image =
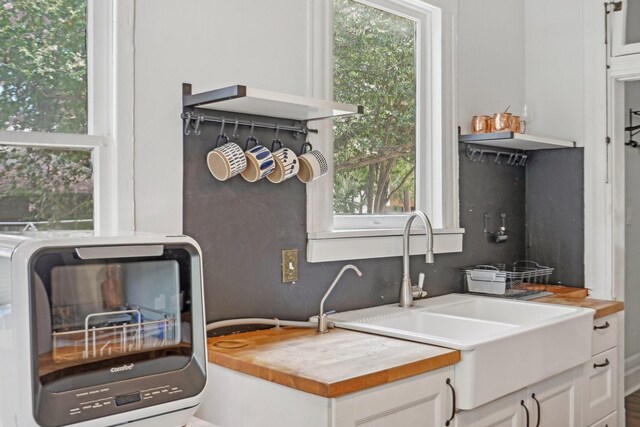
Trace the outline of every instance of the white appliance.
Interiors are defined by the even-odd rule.
[[[165,427],[182,426],[188,423],[203,395],[207,368],[202,283],[201,252],[196,242],[189,237],[142,234],[98,236],[90,232],[32,232],[0,235],[0,427],[31,426],[55,427],[62,426],[112,426],[116,425]]]

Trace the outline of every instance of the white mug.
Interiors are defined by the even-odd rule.
[[[298,158],[299,162],[299,170],[297,174],[298,178],[304,183],[308,183],[328,173],[328,164],[324,155],[318,150],[314,150],[311,144],[307,142],[305,142],[302,147],[301,154]],[[308,146],[309,151],[305,151]]]
[[[208,153],[207,158],[207,165],[212,175],[217,179],[221,181],[225,181],[243,172],[247,166],[246,158],[244,152],[240,146],[234,143],[229,141],[228,137],[224,134],[220,134],[216,141],[216,148]],[[222,146],[217,147],[220,140],[224,141]]]
[[[294,176],[296,176],[299,170],[299,161],[297,155],[290,149],[282,146],[282,142],[276,138],[272,144],[272,150],[275,166],[274,172],[266,176],[268,180],[273,183],[280,183]],[[279,144],[281,148],[277,151],[273,151],[276,144]]]
[[[256,144],[253,148],[246,150],[244,154],[246,158],[247,166],[245,170],[241,173],[242,177],[249,182],[255,182],[263,178],[273,172],[275,168],[275,161],[271,152],[267,148],[262,145],[258,144],[258,141],[255,137],[251,136],[247,140],[246,149],[250,142],[255,142]]]

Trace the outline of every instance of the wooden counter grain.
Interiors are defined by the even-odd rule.
[[[596,311],[594,319],[598,319],[618,312],[624,310],[624,303],[620,301],[603,300],[570,296],[567,296],[563,294],[555,294],[530,300],[535,302],[548,303],[572,306],[582,307],[594,309]]]
[[[317,334],[314,329],[296,328],[274,328],[208,339],[209,362],[250,375],[320,396],[331,398],[391,382],[460,362],[460,351],[340,329],[333,329],[327,334]]]

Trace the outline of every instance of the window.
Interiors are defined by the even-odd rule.
[[[110,108],[116,104],[126,112],[133,107],[117,97],[119,87],[127,81],[126,72],[128,52],[112,53],[114,40],[127,38],[129,28],[119,26],[119,16],[129,13],[128,6],[105,0],[45,0],[36,2],[27,0],[0,0],[0,231],[15,229],[104,229],[127,228],[124,216],[118,214],[128,202],[126,193],[121,201],[116,197],[118,184],[112,179],[114,167],[122,167],[118,160],[125,160],[118,152],[115,136],[121,135],[120,143],[124,146],[127,141],[125,126],[118,127]],[[113,68],[116,59],[121,59],[120,69]]]
[[[335,120],[332,125],[320,124],[318,147],[333,153],[331,164],[333,175],[308,186],[308,243],[307,259],[311,262],[401,255],[401,236],[407,213],[415,209],[425,210],[436,230],[435,252],[461,251],[462,233],[458,224],[457,174],[457,135],[454,117],[454,98],[455,62],[454,40],[456,8],[448,2],[437,0],[427,3],[420,0],[334,0],[314,9],[314,21],[318,26],[314,32],[314,75],[322,75],[322,84],[314,83],[314,96],[364,106],[365,114],[359,117]]]

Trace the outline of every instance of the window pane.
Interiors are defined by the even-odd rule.
[[[640,22],[640,0],[628,0],[623,6],[626,10],[626,38],[625,43],[629,44],[640,43],[640,27],[637,22]]]
[[[416,124],[415,23],[408,19],[350,0],[334,0],[334,97],[336,101],[364,105],[365,115],[344,122],[334,121],[334,213],[339,214],[360,214],[401,213],[411,210],[415,205],[415,154]]]
[[[9,231],[33,228],[42,229],[93,229],[93,189],[91,151],[58,150],[52,149],[0,146],[0,231]]]
[[[22,0],[0,1],[0,129],[11,130],[26,130],[46,132],[87,133],[86,0]]]

